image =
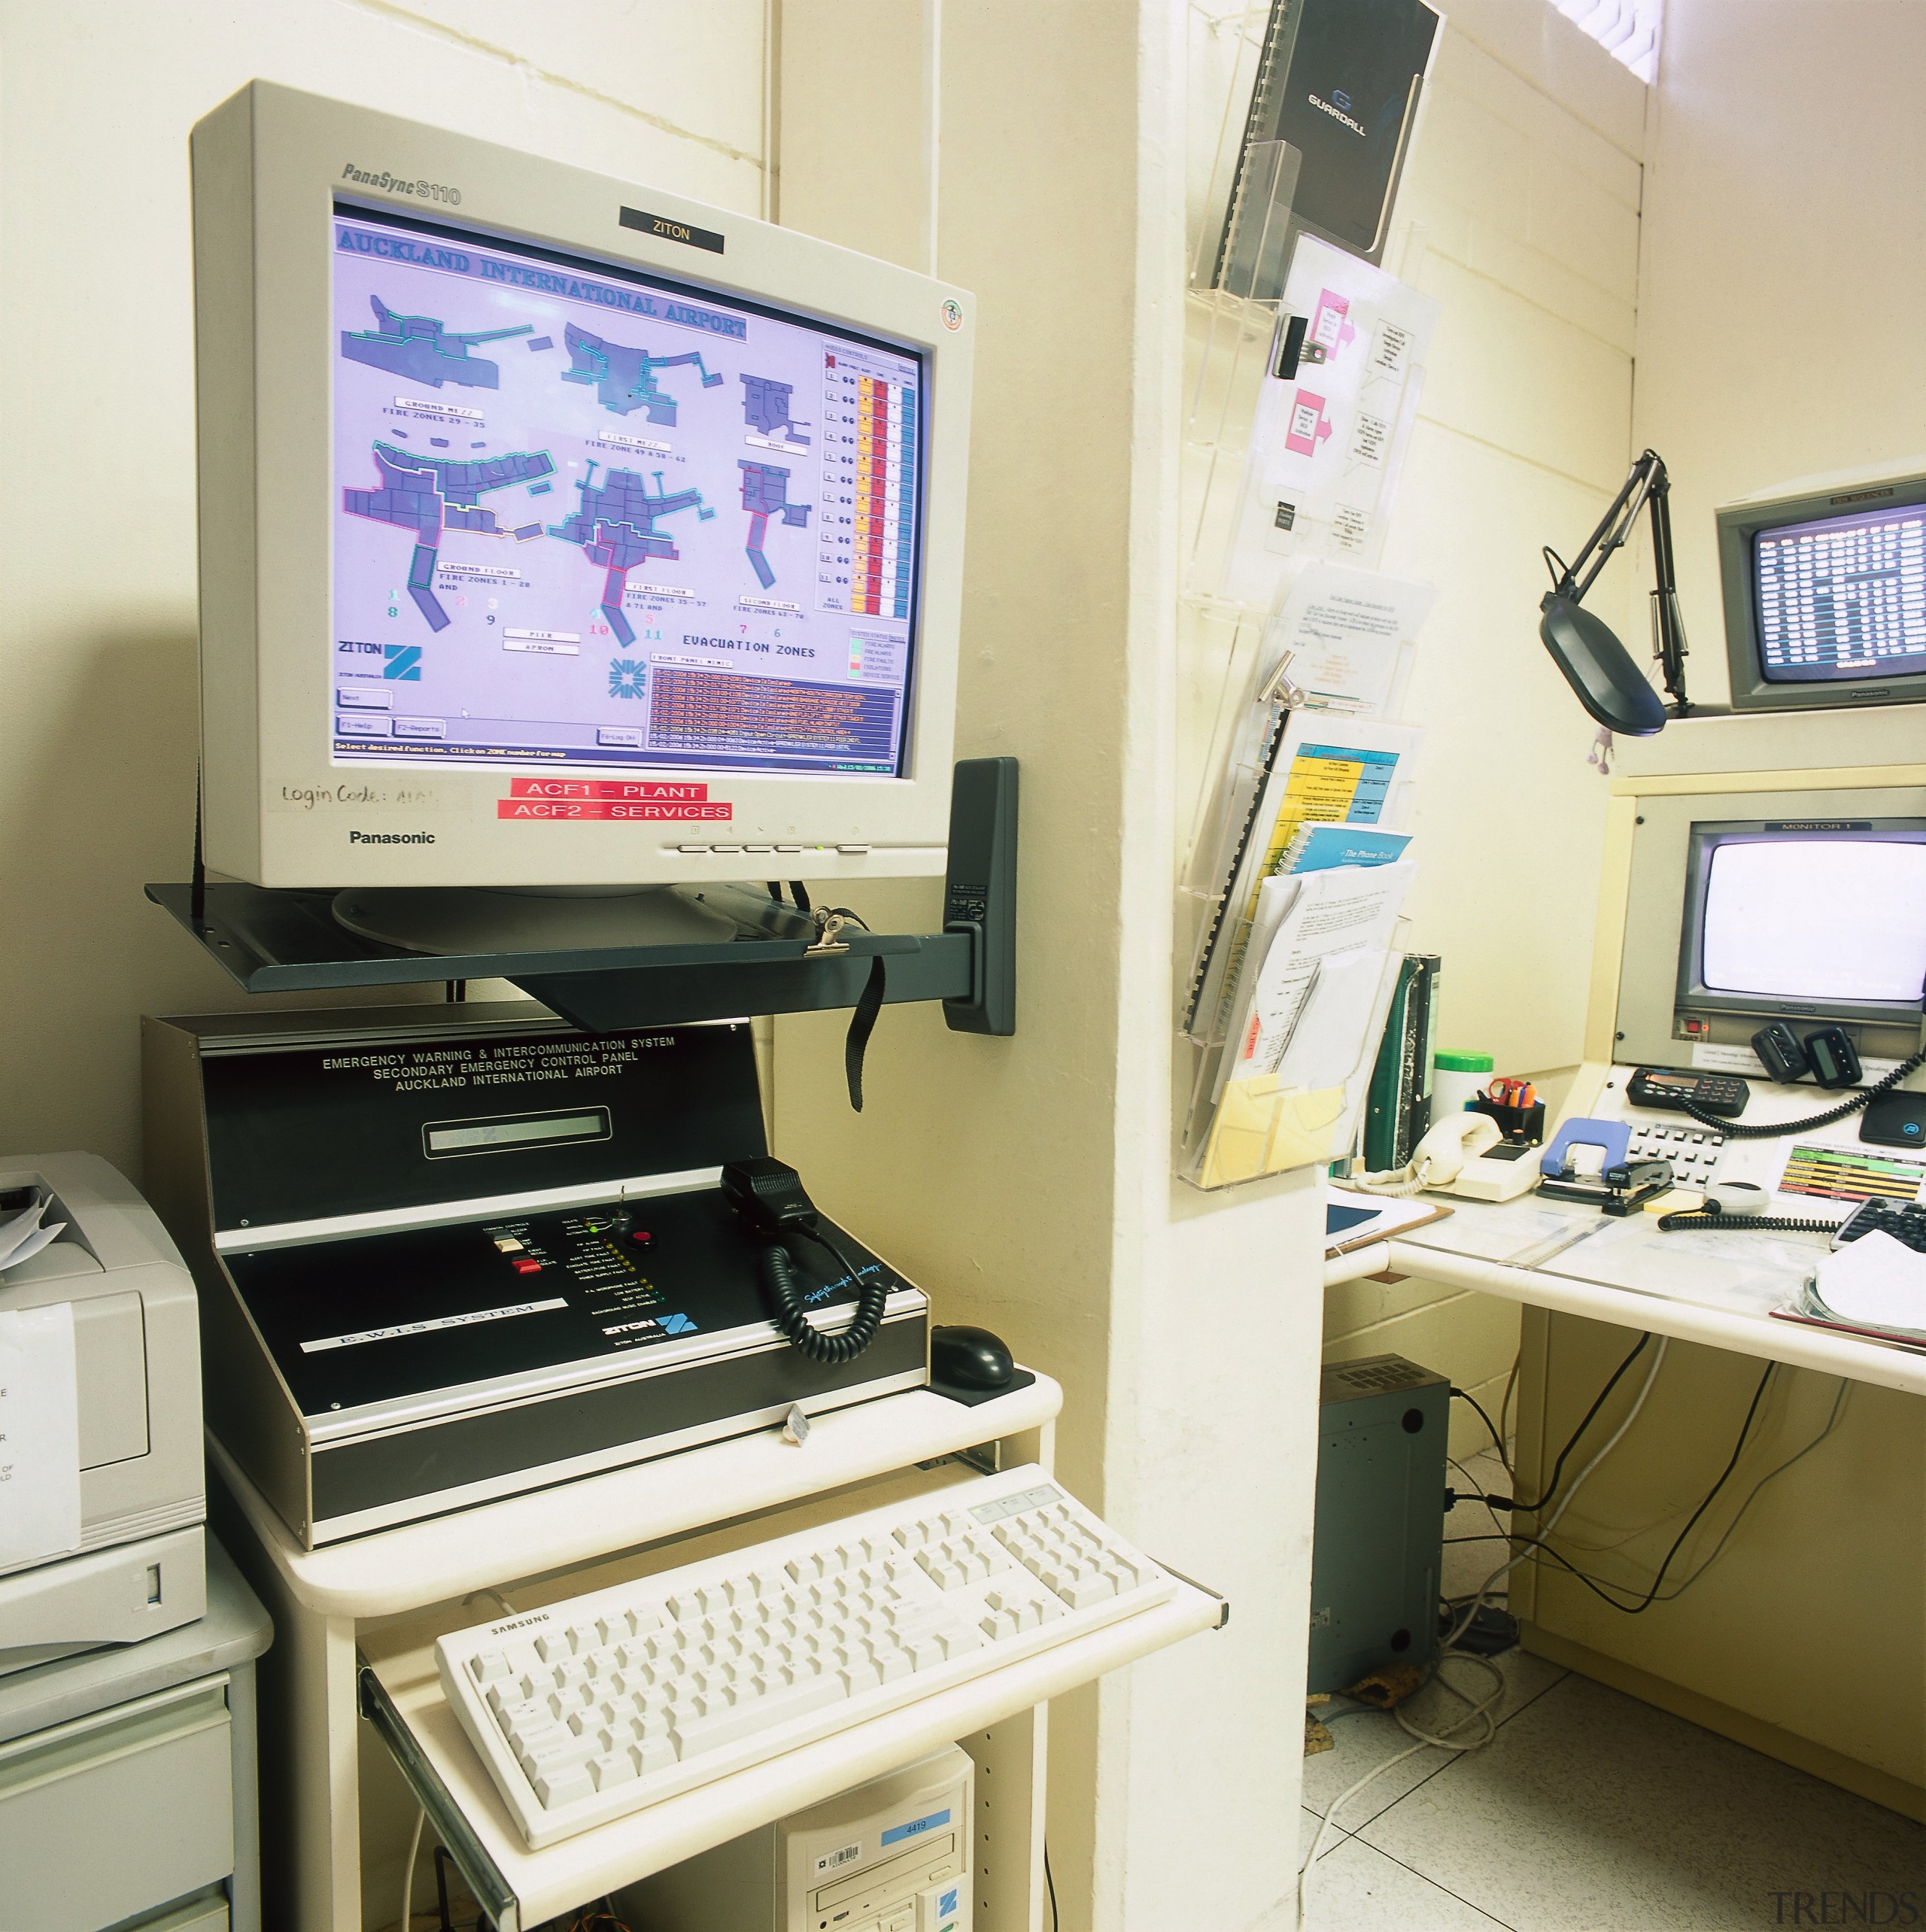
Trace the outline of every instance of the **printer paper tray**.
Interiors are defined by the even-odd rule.
[[[523,1932],[581,1904],[1054,1697],[1172,1642],[1220,1624],[1224,1608],[1219,1598],[1180,1582],[1176,1598],[1059,1646],[670,1799],[539,1852],[528,1851],[439,1685],[431,1647],[401,1653],[360,1669],[361,1709],[390,1749],[433,1826],[500,1932]]]

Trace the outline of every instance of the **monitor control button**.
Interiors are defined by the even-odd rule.
[[[867,854],[871,849],[867,843],[839,843],[837,849],[839,852],[846,854]]]
[[[694,855],[706,853],[711,849],[706,846],[700,844],[688,843],[680,846],[676,849],[681,853]]]

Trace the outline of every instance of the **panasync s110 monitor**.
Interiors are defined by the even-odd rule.
[[[1733,706],[1735,711],[1865,705],[1926,700],[1926,456],[1895,466],[1815,478],[1726,506],[1716,512]]]
[[[256,81],[193,130],[205,853],[212,870],[268,886],[557,886],[941,873],[950,782],[972,326],[969,296],[921,275],[758,220],[475,140]]]

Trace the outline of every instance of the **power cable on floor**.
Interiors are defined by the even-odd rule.
[[[1426,1750],[1435,1748],[1458,1754],[1484,1748],[1497,1736],[1497,1727],[1490,1713],[1504,1697],[1505,1687],[1502,1675],[1487,1659],[1468,1653],[1455,1653],[1454,1657],[1486,1670],[1493,1681],[1493,1689],[1484,1700],[1475,1701],[1443,1675],[1444,1654],[1433,1665],[1429,1681],[1437,1683],[1469,1706],[1464,1715],[1438,1733],[1423,1730],[1408,1719],[1402,1707],[1391,1712],[1399,1727],[1418,1741],[1378,1765],[1332,1799],[1322,1815],[1318,1830],[1299,1869],[1297,1892],[1300,1922],[1304,1916],[1310,1876],[1340,1809],[1349,1800],[1397,1765]],[[1475,1722],[1481,1722],[1484,1729],[1478,1736],[1460,1740],[1456,1734]]]

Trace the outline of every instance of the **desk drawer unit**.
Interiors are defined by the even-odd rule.
[[[226,1906],[216,1900],[187,1900],[217,1885],[234,1867],[231,1723],[225,1675],[190,1683],[0,1744],[0,1932],[94,1932],[149,1913],[163,1927],[226,1926]]]

